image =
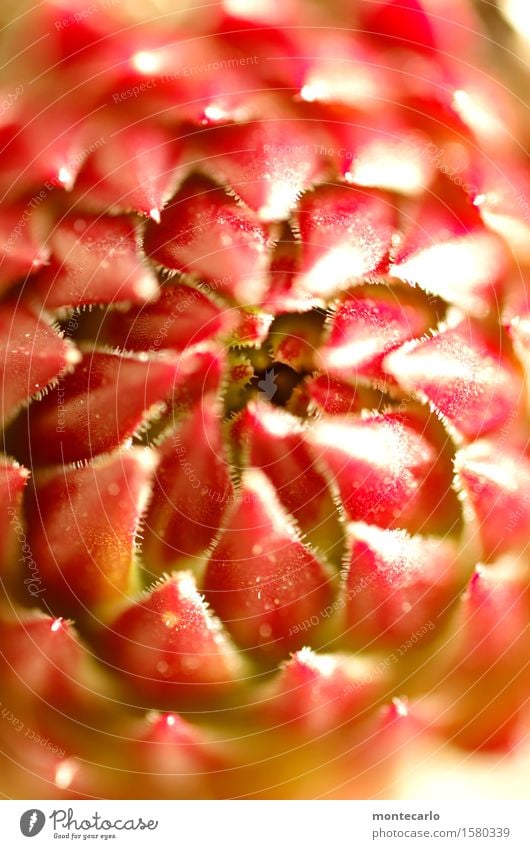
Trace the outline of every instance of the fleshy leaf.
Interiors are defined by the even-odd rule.
[[[391,350],[407,340],[420,335],[432,327],[435,320],[432,312],[413,292],[389,287],[375,286],[348,295],[339,303],[329,323],[329,336],[319,352],[324,369],[346,381],[355,379],[357,375],[373,380],[385,381],[385,374],[381,366],[384,356]]]
[[[16,558],[17,539],[23,544],[23,527],[21,523],[21,507],[23,490],[29,477],[29,471],[15,462],[0,454],[0,576],[11,570]]]
[[[135,226],[128,218],[101,215],[98,219],[90,216],[72,215],[63,219],[54,229],[49,240],[52,256],[51,264],[28,287],[29,296],[38,298],[46,309],[52,310],[64,307],[74,307],[90,304],[112,304],[122,302],[144,303],[158,294],[158,283],[154,274],[142,260],[138,247]]]
[[[354,116],[359,117],[352,109],[367,110],[368,114],[362,113],[366,122],[372,123],[382,100],[388,105],[391,98],[395,96],[395,89],[386,68],[381,66],[379,54],[368,45],[365,40],[355,40],[353,32],[328,27],[318,30],[306,29],[297,34],[302,39],[301,52],[311,57],[306,68],[299,68],[304,73],[299,97],[306,103],[331,104],[350,107]],[[346,114],[342,113],[342,121],[333,122],[329,129],[332,134],[336,131],[340,143],[333,152],[350,153],[350,163],[353,152],[344,146],[345,141],[341,134],[346,123]],[[337,115],[338,110],[330,114]]]
[[[251,402],[233,425],[233,433],[242,450],[242,454],[251,466],[262,469],[273,484],[276,493],[286,510],[294,516],[303,532],[307,534],[309,539],[329,556],[334,546],[342,537],[342,531],[337,520],[335,504],[330,493],[327,480],[317,467],[306,441],[304,429],[295,417],[280,409],[273,407],[265,401]]]
[[[530,462],[523,452],[516,452],[513,448],[499,447],[493,442],[482,440],[465,447],[457,453],[455,463],[458,483],[465,495],[465,500],[471,507],[478,523],[478,531],[482,545],[484,559],[492,560],[510,549],[521,549],[525,547],[530,536]]]
[[[119,600],[137,588],[136,566],[134,561],[136,538],[139,528],[139,522],[149,494],[154,458],[142,449],[134,449],[78,468],[63,468],[57,471],[43,473],[36,478],[27,502],[28,539],[48,603],[68,612],[77,611],[90,617],[92,609]],[[23,578],[32,578],[30,572]]]
[[[233,688],[243,673],[244,662],[231,646],[218,622],[209,611],[191,576],[182,572],[173,575],[154,587],[145,597],[127,607],[101,635],[103,654],[107,661],[141,698],[159,704],[184,705],[218,699]]]
[[[418,0],[375,0],[375,2],[361,3],[359,13],[359,25],[377,42],[387,48],[395,49],[400,48],[413,51],[425,52],[429,54],[435,50],[436,44],[433,22],[423,6]]]
[[[215,156],[208,160],[207,165],[217,179],[222,179],[254,210],[262,221],[279,221],[287,218],[303,190],[307,189],[318,176],[322,176],[324,160],[315,141],[314,135],[304,128],[302,117],[285,117],[278,120],[255,121],[247,124],[224,127],[206,135],[208,151],[215,150]]]
[[[21,303],[5,302],[0,307],[0,378],[2,386],[1,401],[1,419],[5,421],[13,416],[21,405],[36,394],[43,391],[53,381],[63,375],[79,361],[80,355],[76,348],[68,341],[62,338],[47,321],[36,316],[31,309]]]
[[[270,282],[268,291],[264,297],[263,303],[266,308],[275,314],[290,313],[304,313],[321,303],[319,299],[297,287],[297,282],[300,266],[301,245],[295,238],[293,234],[285,224],[281,236],[273,251],[269,271]]]
[[[492,338],[474,320],[466,319],[454,326],[447,326],[432,336],[408,343],[387,356],[384,362],[384,369],[395,378],[405,391],[412,392],[431,403],[451,424],[456,431],[470,439],[499,428],[515,417],[521,400],[521,378],[517,367],[503,350],[501,340]]]
[[[426,291],[440,297],[478,316],[485,315],[494,304],[499,288],[498,284],[507,269],[507,255],[506,250],[500,239],[494,234],[485,231],[470,234],[429,245],[392,266],[389,273],[401,280],[421,286]]]
[[[465,190],[454,185],[447,176],[439,176],[431,192],[425,194],[415,206],[408,211],[407,219],[411,222],[406,230],[403,242],[389,272],[395,277],[419,287],[479,317],[497,308],[501,288],[500,284],[508,266],[508,255],[505,247],[497,235],[486,230],[475,207]],[[436,153],[438,147],[433,144]]]
[[[169,198],[172,187],[174,170],[179,158],[179,144],[167,130],[152,123],[139,122],[114,130],[108,140],[89,157],[76,184],[77,194],[81,197],[82,203],[103,210],[109,209],[141,212],[157,221],[165,203]]]
[[[222,189],[203,177],[196,176],[189,179],[162,212],[160,224],[149,222],[145,230],[144,247],[148,257],[169,268],[196,275],[209,283],[212,288],[228,294],[241,302],[252,305],[258,302],[265,284],[264,272],[267,255],[268,235],[254,213],[242,207]]]
[[[258,85],[253,73],[254,58],[241,50],[241,43],[230,49],[211,33],[203,37],[184,37],[185,30],[178,28],[169,38],[157,39],[159,44],[134,39],[130,57],[121,67],[123,74],[118,87],[114,86],[114,93],[120,96],[137,87],[141,106],[149,120],[153,121],[153,103],[159,106],[160,113],[177,111],[178,119],[185,121],[190,121],[202,128],[229,120],[240,113]],[[246,86],[241,86],[242,70]],[[251,92],[245,90],[248,84]]]
[[[157,573],[181,561],[201,555],[211,543],[219,528],[223,512],[233,496],[233,489],[224,451],[219,409],[214,396],[205,395],[195,407],[172,431],[159,446],[160,460],[156,475],[153,494],[146,522],[146,537],[143,550],[150,568]]]
[[[367,716],[384,691],[385,670],[379,669],[373,660],[339,654],[318,654],[306,647],[295,653],[285,664],[274,680],[266,686],[261,699],[259,710],[262,722],[273,725],[290,734],[295,730],[313,735],[328,733],[336,728],[345,731],[349,725],[358,722]]]
[[[258,312],[254,310],[241,308],[231,316],[232,320],[236,325],[228,340],[229,344],[238,347],[257,347],[265,342],[273,319],[271,314],[264,312]]]
[[[155,787],[160,788],[159,795],[163,797],[177,795],[179,799],[194,799],[211,798],[213,793],[211,773],[225,765],[220,755],[203,730],[174,713],[153,713],[140,723],[136,720],[130,731],[126,728],[127,736],[123,741],[123,756],[129,764],[133,762],[136,768],[148,773]]]
[[[388,252],[395,221],[395,209],[390,199],[374,191],[343,186],[325,185],[305,194],[299,204],[299,225],[302,241],[302,259],[301,276],[297,283],[297,288],[310,295],[325,298],[355,282],[360,278],[382,268]]]
[[[214,338],[228,331],[237,321],[236,313],[228,308],[224,310],[204,294],[200,289],[178,283],[163,287],[158,300],[138,308],[132,308],[126,312],[110,311],[105,320],[100,338],[104,343],[118,346],[131,351],[157,351],[167,349],[182,351],[190,345],[196,345]]]
[[[315,457],[327,467],[338,486],[347,515],[353,521],[360,521],[388,528],[405,528],[412,533],[419,531],[426,532],[439,521],[437,514],[444,504],[447,489],[450,485],[450,473],[445,482],[443,474],[437,482],[436,489],[429,485],[429,478],[437,471],[437,453],[434,447],[421,433],[397,414],[372,414],[360,416],[323,418],[312,426],[308,435]]]
[[[530,218],[527,200],[530,196],[530,180],[525,163],[518,162],[511,151],[511,156],[500,164],[495,159],[493,172],[484,182],[481,193],[475,197],[474,202],[481,217],[487,227],[503,237],[516,257],[526,264],[530,259]]]
[[[129,355],[94,352],[85,354],[73,373],[68,375],[43,399],[32,404],[28,412],[28,450],[33,462],[38,464],[65,463],[85,459],[114,449],[131,438],[140,427],[170,396],[179,379],[180,359],[176,356],[172,358],[148,358],[147,354]]]
[[[55,618],[41,614],[29,614],[19,619],[0,622],[0,641],[3,649],[0,657],[3,685],[6,691],[16,696],[18,706],[29,705],[35,707],[35,698],[40,712],[50,706],[56,708],[61,707],[72,715],[80,709],[95,709],[106,687],[86,648],[81,644],[71,623],[61,618]]]
[[[434,163],[424,136],[412,131],[407,125],[398,121],[390,122],[384,119],[379,123],[370,116],[368,129],[364,126],[354,128],[352,135],[355,145],[355,156],[351,149],[346,149],[346,155],[343,160],[342,168],[346,182],[354,185],[377,188],[387,191],[398,192],[407,196],[419,195],[429,187],[433,176]],[[367,121],[361,117],[360,121]]]
[[[508,558],[490,566],[480,564],[476,569],[461,600],[461,607],[458,618],[460,627],[456,626],[454,639],[460,650],[460,667],[470,672],[481,672],[489,669],[493,674],[495,664],[524,672],[524,664],[528,658],[528,608],[530,600],[526,570],[522,564]]]
[[[330,579],[326,569],[315,556],[300,540],[265,475],[256,469],[244,473],[241,489],[234,495],[234,503],[226,514],[218,543],[207,565],[204,581],[206,597],[240,646],[260,653],[265,658],[281,658],[304,643],[305,636],[298,626],[320,613],[332,599]]]
[[[316,310],[310,313],[281,315],[277,317],[271,329],[269,346],[274,360],[288,366],[295,371],[301,373],[314,371],[318,362],[318,349],[322,335],[323,317]]]
[[[440,616],[449,605],[457,588],[457,552],[452,543],[418,535],[411,536],[404,531],[384,529],[362,523],[353,523],[349,529],[349,542],[348,569],[344,590],[346,641],[368,650],[379,644],[395,646],[415,635],[414,644],[422,645],[432,638]]]
[[[360,411],[363,406],[370,409],[376,406],[375,391],[372,398],[371,389],[361,389],[359,393],[357,389],[334,378],[325,373],[320,373],[308,377],[297,387],[289,402],[288,408],[295,415],[304,416],[309,413],[325,413],[329,415],[343,415]],[[363,404],[363,396],[366,396],[366,403]]]
[[[71,103],[67,109],[63,100],[60,110],[55,102],[53,107],[37,99],[28,100],[12,129],[11,135],[2,149],[3,167],[1,177],[2,190],[10,197],[18,197],[31,192],[33,201],[39,204],[52,194],[53,190],[71,189],[87,154],[87,148],[92,141],[90,129],[83,120],[77,105]]]
[[[219,392],[226,367],[226,361],[225,352],[214,344],[205,344],[197,347],[193,346],[181,353],[173,386],[172,399],[173,408],[176,412],[189,409],[208,393]]]
[[[29,214],[26,206],[22,204],[18,204],[10,206],[4,205],[0,210],[0,289],[2,293],[19,279],[35,273],[48,261],[49,251],[46,247],[40,244],[34,226],[34,215]]]
[[[443,731],[460,745],[472,749],[509,751],[524,737],[524,717],[529,685],[528,662],[528,621],[530,610],[530,595],[528,591],[528,574],[520,562],[501,559],[496,565],[477,567],[461,600],[455,621],[453,635],[444,648],[450,648],[450,655],[447,659],[448,673],[444,678],[441,694],[447,701],[447,706],[436,720]]]

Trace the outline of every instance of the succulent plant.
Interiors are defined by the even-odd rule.
[[[85,7],[61,0],[43,3],[14,28],[1,124],[0,301],[3,443],[1,478],[0,623],[2,793],[21,798],[222,798],[365,797],[395,795],[398,763],[426,741],[436,749],[460,749],[471,760],[485,752],[516,753],[528,732],[530,457],[528,450],[528,370],[530,350],[528,174],[519,104],[487,72],[487,52],[472,8],[450,2],[234,2],[138,22],[110,3]]]

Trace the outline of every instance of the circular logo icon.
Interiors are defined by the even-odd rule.
[[[23,813],[20,819],[20,829],[23,835],[27,837],[33,837],[40,833],[44,826],[46,821],[45,815],[41,810],[35,809],[30,809]]]

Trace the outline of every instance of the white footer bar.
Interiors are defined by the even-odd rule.
[[[332,843],[339,849],[361,849],[393,846],[414,849],[502,847],[509,849],[526,849],[530,848],[529,803],[524,801],[445,801],[440,802],[376,801],[221,801],[154,801],[0,801],[1,845],[9,849],[22,846],[37,849],[54,846],[91,845],[117,847],[148,847],[184,849],[296,849],[331,849]]]

